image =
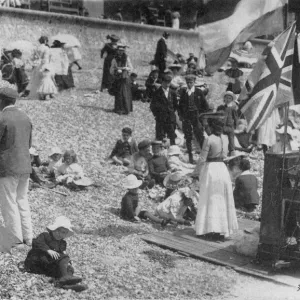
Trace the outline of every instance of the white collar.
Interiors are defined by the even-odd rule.
[[[5,107],[2,109],[2,112],[7,109],[10,108],[15,107],[15,105],[9,105]]]
[[[126,142],[130,143],[132,141],[132,137],[129,137],[128,141]],[[121,139],[124,143],[124,140],[121,136]]]
[[[187,89],[187,92],[191,92],[191,93],[195,92],[195,87],[194,85],[191,89]]]
[[[247,171],[243,171],[240,175],[251,175],[251,174],[250,170],[245,170]]]

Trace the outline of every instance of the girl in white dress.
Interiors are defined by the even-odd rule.
[[[196,235],[205,235],[206,238],[210,238],[218,240],[222,240],[232,234],[238,227],[233,194],[231,179],[227,168],[223,161],[224,156],[223,142],[221,134],[223,129],[224,122],[219,119],[214,119],[211,123],[212,134],[205,140],[198,163],[200,168],[200,174],[199,178],[200,188],[198,206],[198,210],[195,225]]]
[[[48,100],[49,98],[53,98],[56,93],[57,95],[57,88],[55,82],[54,75],[55,75],[49,64],[47,64],[43,66],[42,73],[42,79],[39,87],[37,91],[39,93],[41,101],[42,100]]]

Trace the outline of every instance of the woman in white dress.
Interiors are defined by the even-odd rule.
[[[212,131],[212,134],[205,140],[198,163],[200,168],[200,175],[199,177],[200,189],[197,215],[195,223],[195,227],[196,235],[218,240],[223,240],[234,232],[238,227],[233,195],[232,185],[229,173],[227,168],[223,161],[224,155],[222,133],[224,122],[220,119],[213,119],[210,123]]]
[[[42,36],[39,40],[40,45],[36,53],[37,57],[36,65],[33,70],[29,84],[26,89],[30,91],[28,98],[33,100],[35,99],[39,99],[39,95],[38,90],[40,86],[43,76],[42,72],[44,64],[49,64],[50,62],[50,49],[48,45],[48,39],[46,36]]]

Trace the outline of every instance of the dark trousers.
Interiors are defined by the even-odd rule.
[[[229,143],[228,145],[228,149],[229,153],[235,150],[235,142],[234,140],[235,136],[234,131],[234,127],[225,126],[223,131],[225,135],[229,136],[228,137],[228,141]]]
[[[159,79],[162,80],[163,78],[164,72],[166,68],[166,63],[163,59],[163,61],[158,62],[156,66],[158,67],[159,71]]]
[[[203,143],[204,139],[204,134],[203,127],[200,121],[199,120],[199,115],[197,111],[190,111],[186,116],[183,121],[182,124],[183,131],[186,141],[187,149],[190,154],[192,152],[192,148],[193,132],[195,136],[195,137],[201,148],[202,148]]]
[[[175,124],[173,123],[169,123],[158,121],[156,121],[156,128],[155,126],[156,132],[156,139],[162,141],[165,137],[166,133],[170,140],[170,144],[173,145],[175,145],[176,134],[175,133]]]

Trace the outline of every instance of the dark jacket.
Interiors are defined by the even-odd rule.
[[[125,142],[121,139],[117,141],[115,146],[112,151],[110,157],[111,158],[114,156],[120,157],[124,158],[130,156],[135,153],[138,152],[138,148],[135,140],[134,139],[130,139],[132,140],[128,142]]]
[[[0,177],[5,177],[15,175],[30,174],[32,170],[29,149],[31,146],[32,124],[28,116],[17,108],[13,106],[5,109],[0,115]]]
[[[217,111],[223,111],[224,113],[225,118],[224,123],[224,133],[232,132],[236,126],[238,119],[237,113],[234,107],[229,107],[226,105],[220,105],[217,109]]]
[[[194,97],[194,101],[196,107],[200,115],[201,114],[209,111],[209,106],[203,93],[200,89],[196,88],[195,87]],[[188,96],[186,87],[185,89],[180,89],[180,98],[178,108],[178,112],[179,116],[183,118],[188,117],[187,115],[188,109]]]
[[[259,195],[257,191],[258,187],[258,181],[256,177],[252,174],[244,174],[246,175],[241,175],[237,178],[235,182],[234,197],[235,203],[237,206],[241,206],[249,204],[258,204],[259,202]]]
[[[121,205],[121,209],[120,214],[123,219],[128,220],[132,220],[135,216],[135,209],[137,208],[139,200],[138,194],[134,194],[130,191],[128,191],[124,196],[122,199]]]
[[[154,59],[156,63],[163,62],[167,56],[167,45],[164,38],[162,38],[158,40],[156,51]]]
[[[157,91],[153,94],[153,98],[150,105],[150,108],[153,114],[156,119],[156,121],[161,122],[171,123],[176,122],[176,119],[175,112],[177,109],[178,104],[176,92],[169,88],[169,91],[168,98],[166,98],[165,94],[162,87],[159,87]]]

